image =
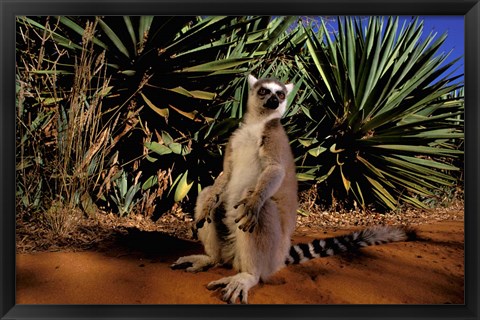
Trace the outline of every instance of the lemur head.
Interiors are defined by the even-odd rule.
[[[257,79],[252,75],[248,75],[248,81],[250,89],[247,105],[247,115],[253,120],[260,120],[277,118],[281,118],[281,117],[285,111],[287,104],[286,98],[293,89],[293,84],[291,83],[286,85],[274,79]]]

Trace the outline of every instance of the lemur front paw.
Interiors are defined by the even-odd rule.
[[[236,209],[243,205],[244,206],[243,211],[241,215],[235,219],[235,223],[243,222],[239,225],[239,229],[245,232],[249,231],[251,234],[255,228],[258,223],[260,208],[261,207],[257,200],[258,198],[253,192],[249,192],[249,195],[238,202],[234,207]]]
[[[213,194],[207,198],[203,204],[203,208],[202,208],[200,216],[198,217],[197,218],[195,225],[196,228],[199,229],[203,227],[205,222],[209,223],[213,222],[212,221],[215,209],[219,206],[221,202],[220,199],[220,194]]]

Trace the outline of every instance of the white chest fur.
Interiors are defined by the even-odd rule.
[[[232,203],[240,200],[246,191],[254,189],[259,176],[262,170],[261,164],[259,156],[260,146],[265,125],[265,121],[260,123],[246,124],[236,130],[232,137],[232,142],[231,146],[232,150],[232,175],[228,186],[230,197],[230,202]]]

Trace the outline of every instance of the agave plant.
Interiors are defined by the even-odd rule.
[[[334,197],[350,199],[364,207],[372,203],[393,210],[404,202],[420,207],[425,207],[424,199],[435,197],[434,190],[440,186],[453,186],[456,180],[450,173],[459,169],[447,160],[462,155],[454,143],[454,139],[463,139],[463,123],[456,118],[463,113],[463,96],[449,94],[463,85],[449,72],[456,61],[444,63],[448,54],[437,52],[447,35],[436,36],[431,34],[422,39],[423,24],[417,20],[406,23],[399,29],[399,18],[370,17],[366,24],[361,18],[338,18],[338,30],[333,37],[324,23],[317,34],[308,30],[307,55],[298,57],[298,66],[307,76],[305,90],[311,93],[303,104],[303,118],[310,119],[303,126],[304,133],[294,143],[298,152],[299,180],[319,183],[322,198]]]

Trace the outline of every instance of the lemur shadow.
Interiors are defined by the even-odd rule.
[[[131,256],[141,257],[152,260],[152,262],[169,262],[181,256],[201,253],[203,249],[202,245],[198,242],[189,240],[181,239],[159,231],[143,231],[133,227],[126,228],[116,233],[113,238],[107,246],[104,245],[101,251],[106,251],[107,254],[113,256]]]

